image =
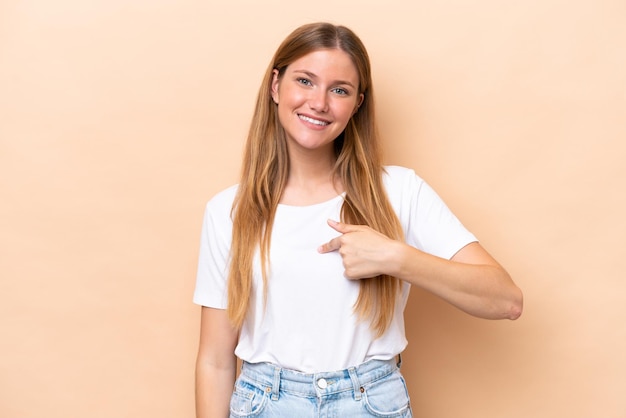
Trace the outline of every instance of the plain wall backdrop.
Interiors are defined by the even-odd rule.
[[[282,1],[112,0],[79,1],[1,0],[0,7],[0,415],[5,418],[130,417],[193,417],[193,378],[200,308],[191,303],[203,207],[213,194],[237,181],[241,152],[262,74],[280,41],[299,24],[322,20],[348,25],[360,35],[371,54],[378,110],[388,163],[412,167],[433,186],[481,242],[508,269],[525,294],[525,312],[517,322],[475,319],[414,288],[406,314],[409,342],[403,365],[417,418],[626,417],[626,282],[624,278],[626,222],[626,4],[623,0],[419,1],[321,0],[307,4]]]

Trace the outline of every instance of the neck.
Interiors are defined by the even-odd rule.
[[[304,152],[294,152],[291,149],[289,155],[290,159],[289,172],[286,186],[281,199],[281,203],[296,205],[305,205],[319,203],[329,199],[344,191],[340,181],[333,181],[332,175],[334,166],[336,159],[332,146],[326,150],[319,150]]]

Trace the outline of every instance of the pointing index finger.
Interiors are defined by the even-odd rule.
[[[343,234],[344,233],[349,232],[349,225],[341,222],[336,221],[332,219],[328,219],[327,221],[328,225],[337,231]]]

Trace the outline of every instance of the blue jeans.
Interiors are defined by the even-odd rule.
[[[328,418],[373,417],[411,418],[412,416],[406,384],[399,370],[400,362],[394,359],[389,361],[372,360],[355,367],[340,371],[308,374],[286,369],[267,363],[252,364],[244,362],[241,373],[236,382],[230,405],[230,418],[249,417]]]

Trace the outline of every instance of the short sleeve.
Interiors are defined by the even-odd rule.
[[[193,298],[194,303],[204,306],[221,309],[227,309],[227,283],[232,235],[232,225],[231,210],[236,188],[230,188],[218,194],[208,202],[206,206],[202,225],[196,282]]]
[[[427,253],[446,259],[450,259],[461,249],[470,243],[477,241],[476,237],[470,232],[463,225],[434,190],[411,169],[399,167],[388,167],[386,181],[389,196],[403,226],[406,242],[411,245]]]

